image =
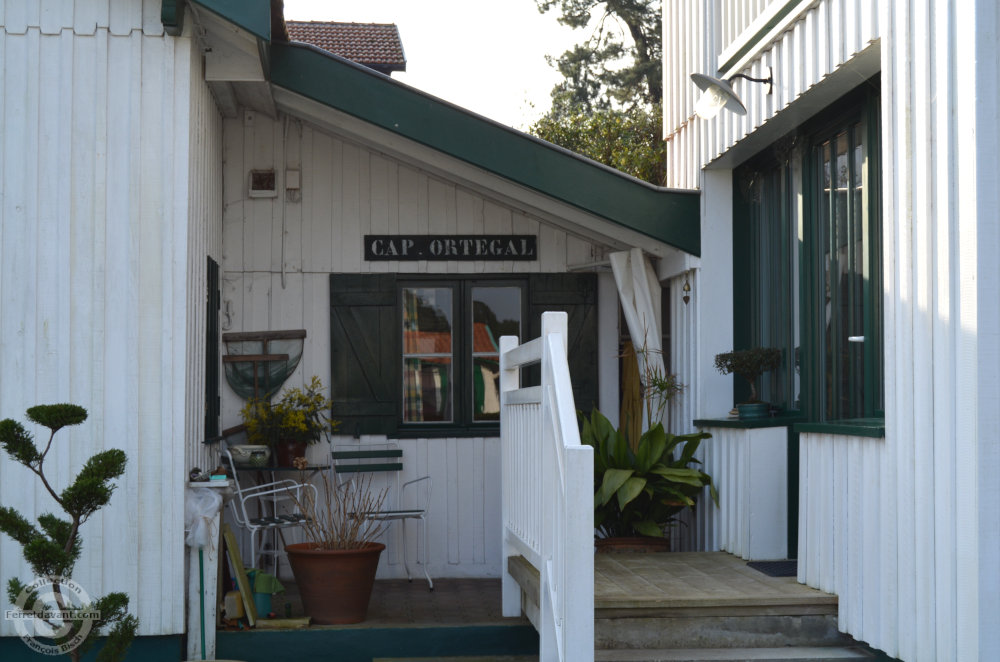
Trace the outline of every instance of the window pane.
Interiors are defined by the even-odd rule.
[[[453,289],[444,287],[427,287],[423,288],[406,288],[402,289],[403,311],[403,421],[407,423],[420,422],[451,422],[452,416],[453,298]]]
[[[472,290],[472,383],[473,421],[499,421],[499,338],[504,335],[520,336],[521,318],[521,289],[517,287],[496,287],[474,286]]]

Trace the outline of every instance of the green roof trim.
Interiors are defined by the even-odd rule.
[[[451,104],[348,61],[306,45],[273,42],[271,46],[270,76],[273,84],[440,151],[696,256],[700,255],[700,192],[659,188]]]
[[[195,4],[199,5],[249,32],[260,39],[267,41],[271,41],[271,0],[191,0]],[[163,5],[176,4],[178,0],[163,0]]]

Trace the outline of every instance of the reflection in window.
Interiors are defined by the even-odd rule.
[[[520,287],[490,287],[476,286],[471,289],[472,303],[472,377],[473,421],[498,421],[500,412],[499,383],[499,338],[504,335],[520,336],[521,292]]]
[[[452,418],[453,291],[449,288],[435,287],[403,288],[403,421],[408,423],[421,422],[450,422]]]

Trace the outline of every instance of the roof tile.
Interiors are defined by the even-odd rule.
[[[387,74],[392,71],[405,71],[406,62],[397,26],[393,24],[285,21],[290,40],[312,45],[354,62],[367,66]]]

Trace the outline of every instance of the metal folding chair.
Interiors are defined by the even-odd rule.
[[[309,519],[296,507],[308,498],[315,500],[317,493],[316,487],[308,483],[299,483],[291,478],[251,485],[245,474],[256,469],[241,468],[236,465],[228,448],[224,444],[221,450],[222,461],[231,471],[234,482],[234,497],[229,503],[232,515],[237,525],[249,531],[250,553],[245,559],[252,567],[259,567],[257,558],[268,554],[274,558],[274,572],[277,573],[277,556],[284,553],[278,546],[275,540],[270,550],[262,547],[264,532],[270,532],[280,535],[281,531],[302,526]],[[307,490],[313,490],[311,495],[306,494]],[[266,467],[258,471],[267,472]],[[239,479],[242,471],[244,479]]]
[[[430,502],[431,486],[431,476],[424,476],[402,482],[397,492],[390,489],[389,505],[382,510],[357,514],[369,520],[387,522],[402,521],[402,553],[404,567],[408,580],[412,581],[412,574],[408,562],[406,548],[406,526],[408,521],[414,520],[420,524],[420,539],[423,549],[422,562],[419,554],[416,562],[421,563],[430,591],[434,588],[427,566],[428,547],[426,519]],[[403,451],[394,444],[353,444],[334,446],[331,455],[337,484],[350,480],[358,474],[369,473],[393,477],[403,470]]]

